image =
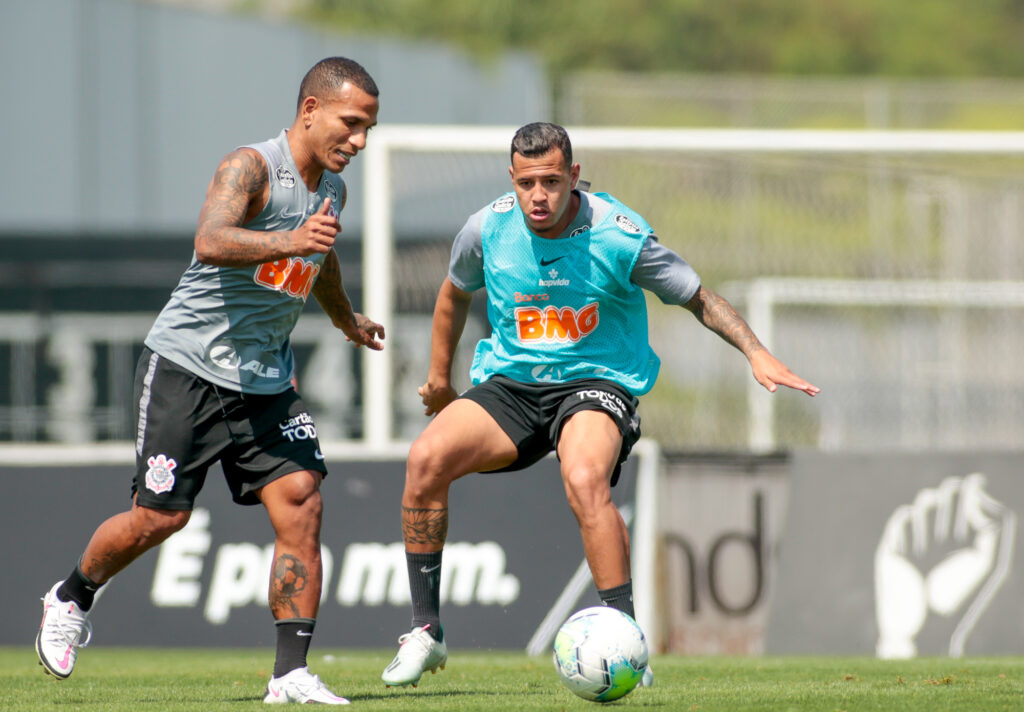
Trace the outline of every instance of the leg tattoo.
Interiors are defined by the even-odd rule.
[[[448,526],[448,508],[414,508],[402,506],[402,527],[405,544],[425,544],[443,547],[446,539]]]
[[[301,617],[296,600],[306,588],[309,580],[309,575],[305,566],[297,557],[289,554],[283,554],[276,559],[271,580],[269,600],[271,610],[277,618],[279,612],[285,617],[294,618]]]

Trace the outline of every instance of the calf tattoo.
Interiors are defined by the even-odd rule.
[[[415,508],[402,506],[402,527],[404,539],[407,544],[422,544],[443,545],[446,539],[448,526],[448,508]]]
[[[283,554],[276,559],[272,576],[269,599],[270,607],[273,612],[287,612],[292,617],[302,617],[295,599],[299,597],[306,588],[309,578],[305,565],[295,556],[288,554]]]

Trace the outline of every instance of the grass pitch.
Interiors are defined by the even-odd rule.
[[[906,661],[881,661],[864,658],[739,658],[658,656],[653,661],[657,684],[604,706],[577,698],[561,686],[548,657],[531,658],[518,653],[452,653],[446,671],[424,677],[419,688],[386,689],[378,678],[394,651],[312,650],[309,665],[334,691],[352,700],[354,710],[481,711],[633,709],[672,712],[814,711],[829,712],[938,712],[945,711],[980,712],[1024,710],[1024,658],[921,659]],[[234,712],[263,709],[262,695],[273,664],[271,650],[152,649],[91,647],[82,651],[73,677],[59,682],[43,673],[30,646],[0,648],[0,711],[33,712],[45,710],[122,712],[155,711]]]

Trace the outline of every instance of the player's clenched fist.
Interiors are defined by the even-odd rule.
[[[420,396],[425,407],[424,414],[429,416],[438,413],[450,403],[458,397],[458,392],[449,384],[438,385],[429,381],[416,390]]]
[[[335,216],[329,214],[331,201],[328,197],[322,204],[319,210],[308,218],[304,224],[292,232],[292,238],[294,249],[294,255],[303,257],[316,253],[325,254],[333,247],[337,233],[341,230],[340,224]]]

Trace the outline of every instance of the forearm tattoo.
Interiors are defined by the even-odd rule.
[[[295,556],[288,554],[283,554],[277,558],[274,564],[270,587],[269,600],[271,611],[275,613],[286,613],[292,617],[301,617],[296,600],[307,587],[309,580],[309,574],[305,565]]]
[[[448,508],[414,508],[402,506],[402,524],[403,536],[406,544],[418,544],[443,545],[446,539],[448,526]]]
[[[745,321],[726,300],[710,290],[703,289],[699,309],[695,312],[698,319],[708,328],[716,332],[724,339],[748,356],[764,347]]]

